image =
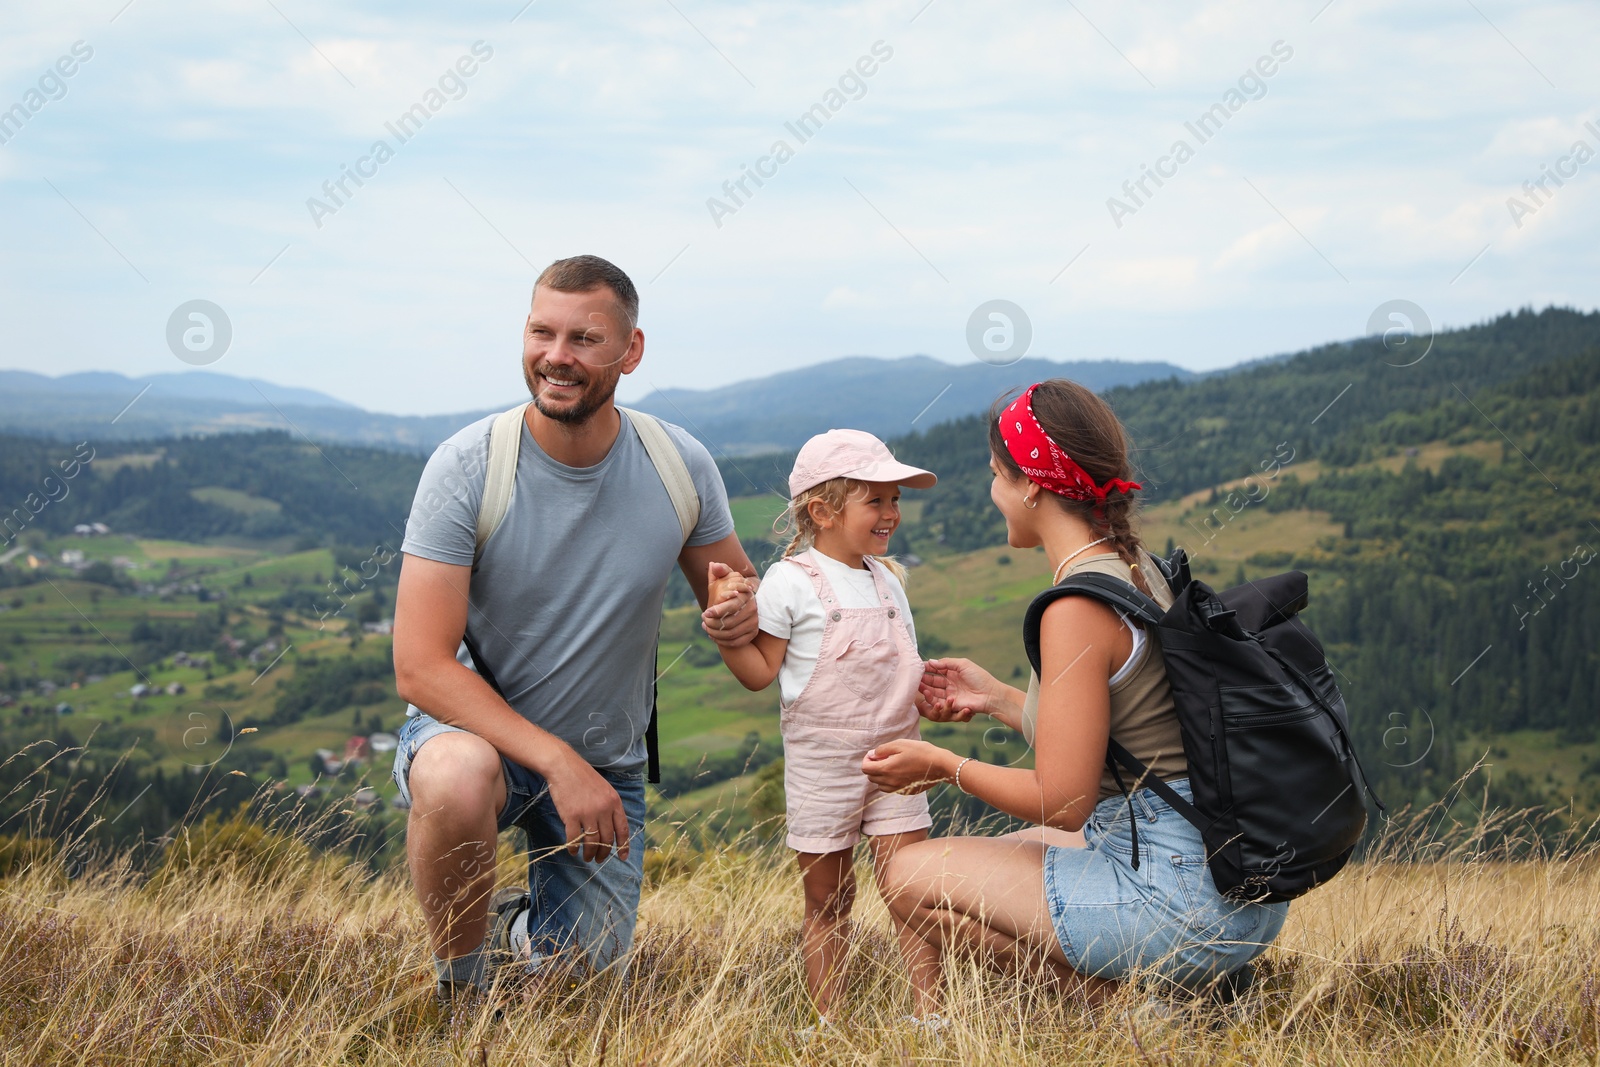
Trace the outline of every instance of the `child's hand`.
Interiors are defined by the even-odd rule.
[[[723,564],[713,563],[709,565],[707,606],[729,599],[738,599],[741,605],[754,593],[747,577]]]
[[[977,712],[986,711],[994,681],[993,677],[969,659],[952,658],[926,661],[915,703],[919,713],[930,720],[940,722],[969,722]]]
[[[882,791],[908,794],[918,794],[949,778],[949,772],[942,770],[952,754],[936,745],[916,739],[896,739],[880,744],[866,754],[861,765],[863,773]]]
[[[702,614],[702,627],[709,636],[720,643],[728,643],[730,648],[745,643],[753,636],[755,615],[753,601],[755,586],[749,578],[720,562],[711,562],[708,566],[707,608]],[[740,639],[737,632],[747,628],[750,632]]]

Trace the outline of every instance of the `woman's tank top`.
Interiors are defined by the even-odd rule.
[[[1186,776],[1187,762],[1157,634],[1147,631],[1142,642],[1136,634],[1132,653],[1110,686],[1110,735],[1147,766],[1155,777],[1165,781]],[[1062,578],[1079,571],[1096,571],[1133,583],[1132,570],[1119,556],[1111,554],[1087,557],[1070,565]],[[1140,567],[1161,609],[1169,608],[1174,599],[1153,559],[1141,550]],[[1040,689],[1038,674],[1031,675],[1022,715],[1023,734],[1030,747],[1034,744]],[[1109,768],[1102,772],[1099,799],[1122,795]],[[1130,788],[1134,787],[1133,775],[1124,769],[1123,778]],[[1140,622],[1123,619],[1131,627],[1143,627]]]

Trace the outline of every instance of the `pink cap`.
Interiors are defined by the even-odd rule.
[[[809,439],[798,453],[788,482],[792,497],[833,478],[848,477],[867,482],[885,482],[906,485],[915,488],[931,488],[938,478],[931,472],[901,463],[895,459],[886,445],[871,433],[850,429],[832,429]]]

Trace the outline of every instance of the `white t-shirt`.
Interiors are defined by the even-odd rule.
[[[1132,639],[1132,647],[1129,655],[1122,665],[1109,679],[1109,686],[1115,687],[1131,675],[1144,662],[1147,638],[1143,625],[1137,625],[1122,611],[1113,609],[1130,632]]]
[[[809,576],[797,565],[779,560],[768,569],[756,592],[760,630],[789,642],[779,673],[780,695],[784,705],[791,703],[801,694],[814,669],[820,649],[825,622],[823,606]],[[856,569],[813,549],[800,553],[816,563],[831,584],[840,608],[869,608],[881,606],[872,576],[866,569]],[[911,611],[902,585],[892,574],[885,571],[883,577],[915,644],[915,633]]]

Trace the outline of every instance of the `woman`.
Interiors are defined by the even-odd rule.
[[[964,721],[981,712],[1022,733],[1035,752],[1034,769],[990,765],[914,739],[880,744],[863,762],[863,771],[882,789],[917,790],[945,781],[1036,828],[997,838],[945,838],[905,847],[886,870],[884,896],[897,917],[939,949],[967,945],[984,950],[1004,969],[1026,968],[1063,987],[1102,996],[1136,970],[1194,990],[1240,969],[1278,935],[1287,904],[1238,904],[1220,897],[1209,871],[1200,832],[1150,789],[1130,780],[1126,798],[1106,762],[1107,742],[1113,736],[1186,800],[1191,798],[1181,737],[1157,636],[1099,600],[1066,595],[1044,610],[1040,635],[1041,668],[1024,695],[965,658],[929,661],[918,701],[924,716],[939,721]],[[1066,379],[1037,383],[990,419],[991,499],[1005,518],[1011,547],[1044,547],[1057,583],[1072,573],[1093,571],[1121,577],[1168,608],[1172,594],[1132,526],[1134,503],[1126,432],[1110,408],[1091,391]],[[1130,818],[1138,818],[1139,866],[1135,870]]]

